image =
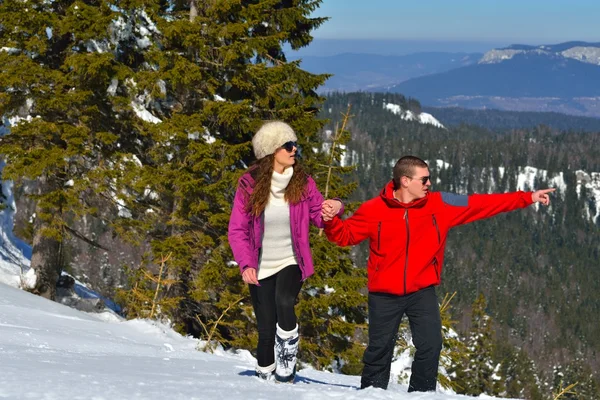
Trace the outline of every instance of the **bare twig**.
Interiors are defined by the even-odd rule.
[[[449,293],[446,293],[442,302],[440,306],[440,313],[443,313],[448,309],[450,302],[455,296],[457,292],[455,292],[451,294],[453,295],[449,295]]]
[[[324,196],[326,200],[328,197],[329,188],[331,179],[332,170],[337,167],[333,165],[334,161],[336,145],[341,138],[346,128],[347,123],[350,117],[351,104],[348,104],[347,112],[343,115],[343,119],[341,129],[338,129],[337,123],[332,143],[330,149],[330,154],[327,177],[325,188],[325,192]],[[322,236],[323,232],[322,227],[319,232],[319,236]]]
[[[561,383],[559,388],[560,392],[556,393],[554,398],[553,399],[553,400],[557,400],[561,398],[563,395],[570,394],[576,395],[577,393],[571,389],[578,385],[578,382],[575,383],[571,384],[566,387],[562,390],[562,383]]]
[[[169,253],[166,257],[161,255],[161,263],[159,272],[156,281],[156,287],[153,299],[152,300],[152,306],[149,318],[152,319],[156,310],[157,301],[160,290],[162,277],[164,269],[166,264],[170,259],[173,253]]]
[[[213,349],[211,345],[212,338],[214,335],[219,324],[224,317],[232,307],[244,299],[244,297],[242,296],[236,300],[228,305],[228,307],[224,310],[216,321],[212,325],[210,332],[208,332],[205,324],[196,316],[196,318],[200,323],[207,334],[207,338],[205,346],[202,350],[204,351],[208,350],[212,353]]]
[[[265,57],[272,61],[274,64],[281,65],[285,65],[285,62],[276,59],[268,54],[265,54]]]

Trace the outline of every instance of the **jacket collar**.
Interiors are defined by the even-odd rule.
[[[429,193],[424,197],[420,199],[415,200],[409,203],[403,203],[394,197],[394,185],[392,180],[380,191],[380,196],[385,203],[390,207],[397,208],[420,208],[425,205],[429,198]]]

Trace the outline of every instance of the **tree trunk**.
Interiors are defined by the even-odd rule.
[[[39,201],[35,210],[37,216],[34,226],[34,232],[31,261],[31,267],[35,271],[36,279],[35,285],[30,290],[34,293],[50,300],[55,300],[56,296],[56,284],[62,271],[62,260],[61,253],[62,247],[62,242],[56,238],[44,234],[44,228],[48,227],[48,222],[44,221],[41,215],[47,215],[52,212],[40,206]],[[48,189],[49,186],[46,177],[40,178],[40,190]]]
[[[189,18],[192,23],[198,15],[198,11],[197,0],[190,0],[190,16]]]

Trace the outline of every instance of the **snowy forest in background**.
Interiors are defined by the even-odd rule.
[[[90,312],[110,307],[129,319],[165,320],[178,332],[230,350],[255,348],[256,336],[248,292],[235,268],[225,234],[237,179],[253,161],[249,144],[252,132],[266,119],[285,119],[298,133],[303,159],[324,194],[356,202],[375,196],[390,177],[392,164],[403,154],[415,154],[429,161],[436,189],[463,193],[558,187],[550,209],[529,211],[461,228],[451,235],[443,291],[444,347],[439,389],[447,393],[535,399],[551,398],[572,383],[577,394],[563,394],[563,398],[600,398],[598,377],[600,341],[593,315],[599,315],[600,134],[561,132],[542,126],[505,133],[474,126],[446,127],[422,111],[419,101],[389,94],[329,94],[325,100],[315,92],[327,77],[304,72],[300,61],[288,62],[281,46],[302,47],[311,42],[310,31],[326,21],[309,17],[320,1],[213,1],[209,2],[9,1],[0,2],[0,114],[2,118],[0,149],[7,163],[3,166],[2,258],[8,266],[0,271],[3,281]],[[311,238],[317,273],[305,284],[298,306],[302,339],[302,366],[356,376],[367,337],[365,249],[337,249],[314,231]],[[402,326],[398,341],[395,383],[406,384],[412,346],[408,326]],[[343,114],[348,116],[345,130],[341,130]]]

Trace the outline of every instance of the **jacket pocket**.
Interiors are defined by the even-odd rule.
[[[437,234],[438,244],[441,243],[441,238],[439,226],[438,227],[437,221],[435,215],[432,215],[432,218],[433,224],[435,228]]]
[[[437,279],[440,280],[439,267],[437,257],[434,257],[433,262],[433,266],[436,276]]]

